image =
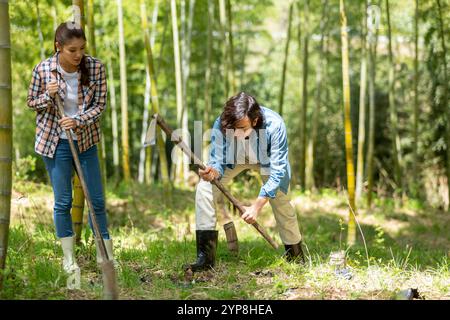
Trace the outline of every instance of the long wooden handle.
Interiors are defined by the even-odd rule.
[[[215,185],[227,198],[238,210],[241,217],[245,210],[243,206],[223,185],[218,179],[215,179],[210,182]],[[171,140],[180,147],[185,154],[202,170],[206,169],[206,166],[204,164],[192,151],[182,140],[182,136],[177,138],[179,139]],[[255,221],[252,225],[269,243],[274,249],[278,249],[278,245],[268,234],[263,227],[262,227]],[[167,135],[168,137],[172,137],[173,132],[164,120],[159,114],[154,114],[153,117],[161,128]]]
[[[115,271],[112,260],[108,256],[107,250],[96,219],[94,207],[93,207],[89,191],[85,180],[81,165],[72,135],[70,129],[64,129],[69,143],[75,166],[89,209],[90,218],[95,231],[95,238],[97,242],[103,262],[101,265],[105,290],[104,295],[106,299],[118,299],[118,294]],[[55,97],[57,108],[61,118],[65,115],[62,101],[57,93]]]

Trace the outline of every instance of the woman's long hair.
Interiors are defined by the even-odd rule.
[[[64,22],[59,25],[55,32],[54,45],[55,54],[57,50],[56,43],[57,41],[62,47],[69,41],[74,38],[83,38],[86,42],[86,37],[84,32],[82,28],[74,23],[68,22],[70,23]],[[81,81],[82,85],[89,85],[89,71],[86,65],[86,57],[84,54],[80,63],[81,77]],[[70,27],[67,25],[70,24]]]

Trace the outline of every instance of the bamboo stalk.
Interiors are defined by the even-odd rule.
[[[187,31],[186,28],[186,11],[182,5],[182,20],[183,30],[181,38],[182,51],[181,52],[182,78],[182,105],[183,107],[181,125],[185,141],[189,139],[188,134],[188,117],[189,113],[187,95],[188,97],[188,87],[190,72],[191,51],[192,35],[193,25],[195,6],[195,0],[189,0],[189,11],[187,23]],[[188,181],[189,169],[189,162],[187,159],[183,159],[182,169],[183,171],[184,184],[186,185]],[[181,4],[186,4],[183,0]]]
[[[121,108],[122,116],[121,120],[122,128],[122,159],[123,179],[127,183],[131,180],[129,149],[128,114],[128,105],[127,82],[126,56],[125,47],[123,16],[122,0],[117,0],[118,15],[119,37],[119,45],[120,67],[120,78],[121,100]]]
[[[206,167],[203,163],[182,140],[182,136],[174,140],[173,132],[164,120],[159,114],[154,114],[153,117],[161,128],[167,135],[167,137],[172,137],[172,141],[189,157],[194,164],[198,165],[200,169],[204,170]],[[210,182],[215,185],[226,197],[238,210],[241,216],[245,211],[243,205],[228,191],[218,179],[215,179]],[[278,249],[278,245],[267,233],[256,221],[252,225],[269,243],[274,249]]]
[[[376,82],[376,65],[378,37],[378,27],[375,31],[372,26],[370,31],[369,40],[369,87],[369,121],[368,144],[366,160],[366,171],[368,184],[367,191],[367,206],[370,208],[372,204],[372,194],[374,182],[374,171],[375,127],[375,106]]]
[[[147,31],[148,29],[148,21],[146,13],[145,2],[141,0],[141,19],[142,27],[144,31],[144,42],[146,53],[146,62],[148,66],[149,75],[150,79],[151,101],[152,105],[152,109],[154,113],[159,113],[160,111],[155,68],[154,65],[152,48],[150,38]],[[158,140],[157,144],[160,163],[162,184],[163,182],[164,196],[165,201],[170,201],[172,194],[172,186],[170,182],[169,173],[169,167],[165,149],[165,144],[162,138],[161,130],[157,130],[157,134]]]
[[[326,60],[322,59],[317,65],[316,78],[316,86],[315,99],[316,105],[313,110],[310,129],[306,151],[305,170],[305,186],[307,190],[315,190],[316,186],[314,176],[315,167],[314,167],[316,148],[316,142],[318,133],[320,110],[322,107],[322,101],[321,97],[322,93],[323,78],[322,74]],[[328,23],[328,17],[327,13],[328,5],[328,0],[322,0],[322,17],[320,25],[321,34],[320,47],[320,53],[323,57],[325,54],[325,43],[324,39],[326,26]]]
[[[281,88],[279,98],[279,113],[281,117],[283,113],[283,110],[285,85],[285,84],[287,65],[288,58],[289,54],[289,50],[291,34],[291,30],[293,11],[293,7],[294,5],[292,1],[289,6],[289,12],[288,23],[287,36],[284,55],[284,59],[282,73]]]
[[[450,211],[450,111],[448,107],[448,81],[447,60],[446,55],[447,57],[446,47],[444,25],[444,21],[441,3],[440,4],[440,0],[436,0],[438,9],[439,25],[439,31],[442,48],[443,52],[442,56],[443,72],[444,76],[443,87],[443,102],[444,106],[443,110],[446,110],[447,121],[446,126],[446,130],[447,138],[446,136],[447,152],[447,161],[446,165],[447,181],[447,192],[448,202],[447,211]]]
[[[392,46],[392,32],[390,15],[389,0],[386,0],[386,8],[388,31],[388,36],[389,42],[388,46],[389,56],[389,100],[390,118],[392,134],[392,146],[394,170],[394,180],[396,185],[396,189],[394,192],[397,196],[401,194],[402,190],[402,177],[400,139],[398,132],[397,125],[398,118],[397,113],[397,109],[395,101],[395,66],[393,53]]]
[[[204,132],[209,128],[210,124],[210,116],[212,108],[212,96],[211,92],[212,76],[213,40],[213,30],[214,9],[213,2],[208,1],[207,8],[208,12],[207,17],[207,50],[206,57],[207,55],[204,85],[204,102],[203,127]],[[208,141],[205,139],[203,142],[203,159],[208,159]]]
[[[75,235],[75,240],[77,245],[80,245],[81,241],[81,235],[83,227],[83,219],[84,207],[85,199],[80,180],[76,172],[73,179],[73,198],[71,215],[72,217],[72,223]]]
[[[305,190],[306,185],[306,181],[305,172],[306,164],[307,120],[308,98],[308,83],[309,49],[310,26],[309,25],[309,0],[304,0],[303,31],[303,53],[302,70],[303,74],[302,83],[302,97],[300,129],[299,160],[299,180],[301,188]],[[299,33],[300,36],[300,30]]]
[[[413,197],[418,195],[418,155],[418,129],[419,107],[418,91],[419,77],[419,42],[418,24],[419,14],[419,0],[415,0],[415,11],[414,34],[415,53],[414,62],[414,101],[413,124],[413,149],[412,170],[411,174],[413,179],[411,185],[412,193]]]
[[[366,105],[367,83],[367,16],[366,14],[367,0],[366,0],[363,7],[362,35],[361,54],[360,88],[359,105],[359,116],[358,135],[357,158],[356,188],[355,200],[358,201],[362,195],[364,176],[364,155],[365,135],[366,129],[365,125],[366,119]]]
[[[11,204],[12,174],[12,109],[11,52],[10,29],[9,10],[8,1],[0,1],[0,64],[2,67],[2,72],[0,72],[0,290],[2,289],[3,283],[3,271],[5,268],[8,244]]]
[[[40,54],[41,60],[45,60],[45,55],[44,40],[41,25],[41,20],[39,4],[39,0],[35,0],[36,15],[37,21],[37,26],[36,24],[37,29],[40,47]]]
[[[349,211],[348,234],[347,243],[350,245],[354,245],[356,238],[356,227],[355,218],[356,213],[355,198],[355,176],[353,158],[352,135],[350,100],[350,88],[349,65],[348,35],[347,32],[347,21],[344,4],[344,0],[340,0],[341,33],[342,61],[343,93],[343,97],[345,125],[345,139],[346,153],[347,175],[347,186],[350,206]]]
[[[80,24],[83,30],[85,29],[85,23],[84,6],[84,0],[72,0],[72,4],[73,6],[77,6],[79,8],[79,12],[80,16],[79,15],[80,20]],[[75,12],[74,13],[75,15]]]
[[[75,240],[77,245],[80,245],[81,241],[81,235],[83,226],[84,202],[85,200],[81,185],[80,180],[76,172],[73,179],[73,195],[72,210],[71,212],[73,229],[75,234]],[[84,2],[84,0],[73,0],[71,3],[79,8],[80,17],[80,24],[83,30],[85,30]]]
[[[179,38],[178,26],[177,5],[175,0],[171,0],[172,33],[173,37],[173,51],[175,70],[176,97],[177,113],[177,124],[180,129],[182,127],[183,113],[183,101],[182,70],[180,49]],[[185,160],[181,152],[178,152],[178,163],[175,164],[175,179],[178,184],[183,184],[185,180],[184,173],[183,165]]]
[[[227,43],[229,62],[229,66],[228,70],[229,76],[228,76],[231,95],[235,95],[236,93],[236,83],[234,71],[234,47],[233,42],[232,19],[232,11],[231,2],[230,0],[226,0],[226,4],[225,2],[226,7],[227,25]]]
[[[91,56],[97,56],[96,46],[95,31],[94,8],[94,0],[88,0],[87,10],[88,26],[88,49]],[[106,155],[104,145],[105,147],[105,136],[101,134],[100,140],[100,144],[98,150],[98,154],[99,158],[100,168],[102,179],[103,190],[105,195],[105,190],[107,182],[106,159]]]
[[[118,129],[118,118],[117,113],[116,94],[114,76],[114,72],[111,54],[107,54],[106,60],[108,79],[107,83],[108,87],[110,107],[111,111],[110,115],[112,138],[113,160],[113,176],[116,183],[119,180],[120,172],[119,154]],[[108,53],[112,51],[110,42],[106,37],[104,44]],[[102,0],[100,2],[100,14],[104,16],[105,10],[104,5],[104,1]],[[106,28],[106,23],[104,19],[103,28]]]

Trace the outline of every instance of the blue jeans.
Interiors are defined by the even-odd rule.
[[[70,213],[72,206],[72,178],[74,170],[74,165],[73,158],[68,140],[64,139],[60,139],[53,158],[43,156],[46,168],[49,174],[54,194],[54,221],[56,229],[56,233],[58,238],[73,236],[72,219]],[[100,168],[98,157],[97,146],[92,147],[83,153],[79,153],[78,147],[74,141],[77,149],[83,173],[95,212],[95,216],[103,239],[110,239],[107,227],[107,220]],[[89,224],[95,235],[90,216],[89,214]]]

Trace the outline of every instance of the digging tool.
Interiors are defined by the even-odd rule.
[[[102,272],[104,288],[103,292],[105,300],[118,300],[118,292],[116,276],[113,261],[109,259],[105,244],[102,237],[96,220],[94,208],[92,204],[91,199],[84,176],[76,148],[72,136],[70,129],[65,130],[68,139],[76,170],[87,202],[92,223],[95,233],[95,241],[97,242],[103,262],[100,265]],[[61,118],[65,116],[63,104],[59,95],[57,93],[55,97],[57,108]]]
[[[173,137],[173,132],[164,120],[159,114],[155,114],[151,117],[156,120],[156,122],[167,135],[168,137],[172,137],[172,140],[177,146],[181,148],[184,153],[194,162],[194,164],[198,165],[200,169],[204,170],[207,168],[203,163],[182,140],[182,137]],[[226,197],[238,210],[241,217],[245,210],[243,206],[223,185],[218,179],[215,179],[210,182],[215,185]],[[266,239],[266,240],[274,249],[278,249],[278,245],[259,224],[256,222],[251,225]],[[150,145],[154,144],[156,139],[154,127],[153,120],[148,131],[152,130],[151,131],[148,136],[149,137],[148,142],[146,145]]]

